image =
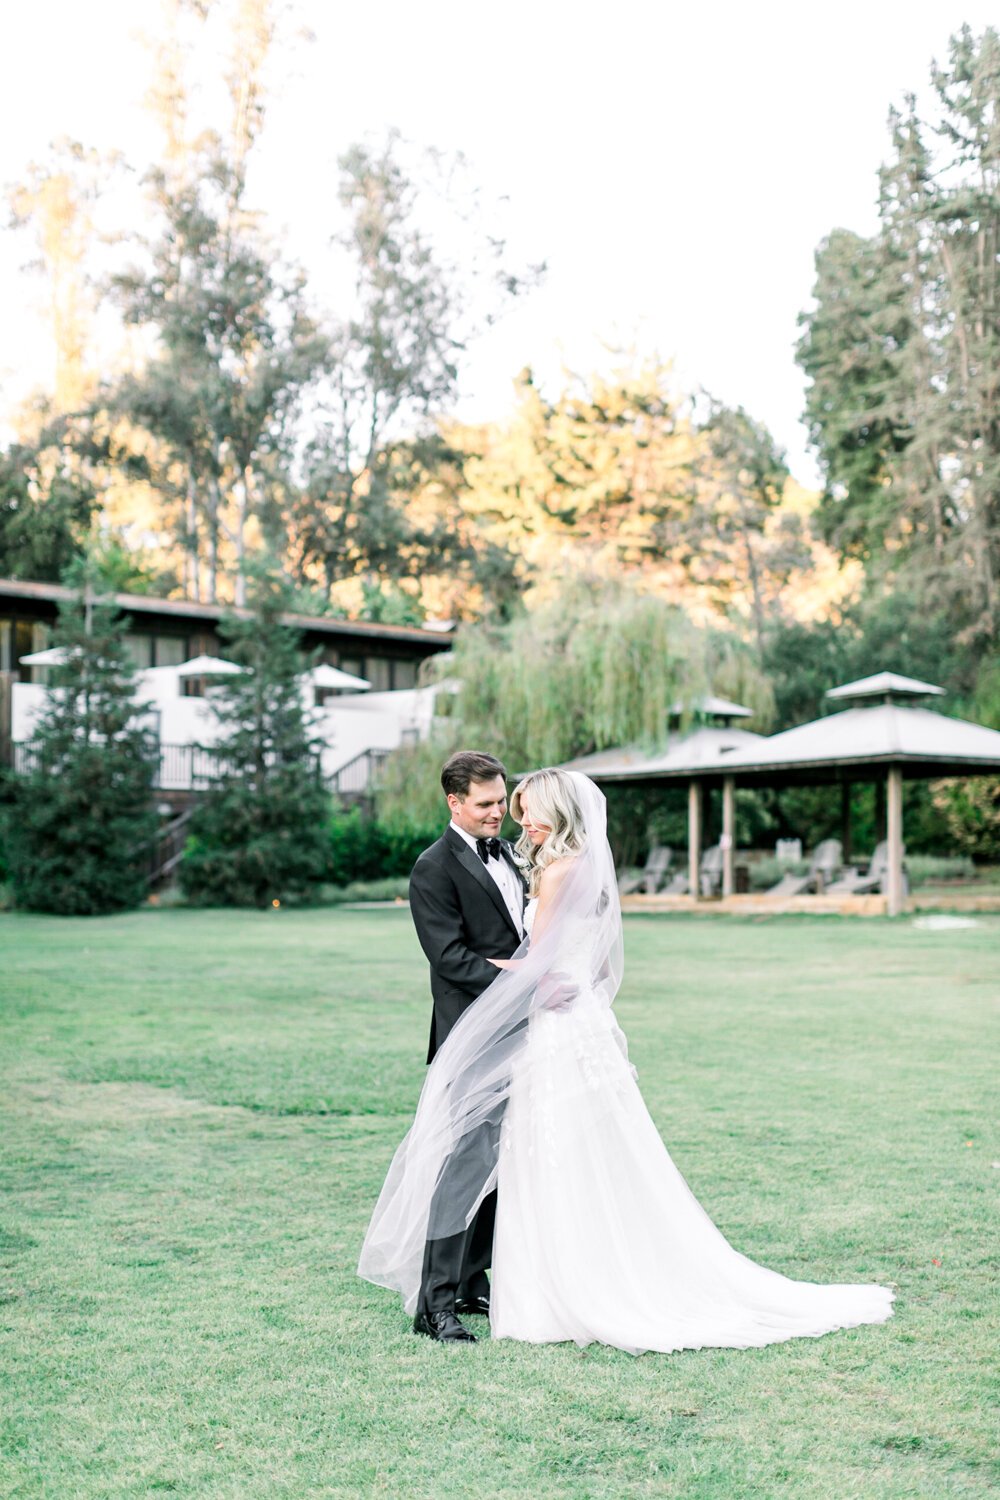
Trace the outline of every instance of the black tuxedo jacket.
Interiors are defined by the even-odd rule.
[[[429,1063],[465,1009],[484,991],[500,972],[486,960],[490,958],[509,958],[523,941],[511,918],[500,891],[477,852],[449,825],[443,836],[419,856],[409,879],[409,902],[418,938],[430,965],[433,1012],[428,1055]],[[508,844],[502,842],[502,855],[515,870],[521,883],[523,904],[524,882],[516,868]]]

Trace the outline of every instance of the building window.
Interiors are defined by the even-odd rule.
[[[33,653],[35,649],[44,649],[44,641],[36,647],[33,628],[30,622],[22,620],[15,620],[13,634],[13,652],[20,682],[30,682],[35,680],[31,665],[23,665],[20,658]]]
[[[392,663],[392,687],[397,690],[415,688],[417,684],[418,670],[418,662],[410,660],[398,660]]]
[[[340,654],[339,661],[334,664],[339,666],[341,671],[363,678],[365,677],[365,662],[363,657]]]
[[[388,691],[391,687],[391,672],[392,662],[383,658],[368,658],[365,675],[371,686],[372,690],[377,692]]]
[[[22,657],[47,648],[51,628],[46,623],[29,621],[9,616],[0,620],[0,671],[15,673],[21,682],[45,682],[48,669],[44,667],[34,667],[22,662]]]
[[[154,665],[158,667],[171,666],[178,666],[188,659],[186,638],[166,635],[157,635],[154,639]]]
[[[151,637],[135,633],[128,633],[125,637],[125,645],[135,667],[139,670],[144,670],[153,666],[153,641]]]

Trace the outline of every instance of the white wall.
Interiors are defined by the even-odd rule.
[[[439,689],[435,687],[394,691],[338,695],[310,713],[315,731],[325,743],[321,759],[324,773],[328,777],[368,749],[393,749],[409,738],[427,738],[433,721],[435,702]],[[212,688],[206,697],[187,697],[182,695],[182,680],[174,667],[152,668],[138,674],[137,697],[149,706],[151,723],[157,726],[160,743],[165,746],[214,745],[221,731],[211,705]],[[32,740],[36,717],[47,697],[48,689],[38,684],[14,683],[12,694],[12,739],[20,744]],[[164,789],[183,789],[188,783],[188,757],[176,758],[163,782]],[[312,698],[311,686],[306,683],[306,697]]]

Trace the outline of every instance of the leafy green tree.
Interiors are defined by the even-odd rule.
[[[1000,783],[994,778],[946,779],[933,784],[933,803],[946,825],[948,836],[948,852],[961,852],[985,863],[1000,864]]]
[[[714,401],[702,426],[696,502],[688,516],[685,539],[689,548],[685,563],[694,581],[708,585],[719,604],[726,606],[734,596],[745,595],[749,603],[750,622],[758,650],[762,649],[767,620],[778,609],[781,590],[794,571],[808,567],[811,559],[802,537],[801,518],[792,514],[779,514],[789,469],[769,430],[740,408],[732,409]]]
[[[142,709],[136,698],[134,670],[124,639],[125,625],[101,591],[103,582],[85,562],[73,571],[80,590],[71,603],[62,607],[53,643],[65,653],[63,663],[50,669],[48,700],[33,736],[31,766],[8,781],[6,852],[16,903],[28,909],[70,915],[91,915],[129,909],[143,900],[147,889],[148,845],[157,828],[152,788],[157,761],[155,741],[142,723]]]
[[[932,71],[938,111],[930,126],[918,117],[914,98],[889,116],[892,156],[880,173],[880,230],[869,242],[836,232],[817,254],[816,308],[805,316],[799,358],[811,381],[806,414],[828,476],[822,512],[827,534],[848,554],[863,557],[874,576],[909,574],[933,606],[956,614],[969,641],[994,637],[1000,613],[1000,326],[997,311],[1000,286],[1000,143],[995,126],[1000,105],[1000,32],[990,27],[977,39],[966,26],[950,42],[948,64]]]
[[[306,309],[302,278],[283,270],[241,203],[242,177],[211,142],[208,155],[192,164],[192,175],[179,181],[159,170],[149,178],[162,226],[159,236],[146,246],[147,263],[115,278],[116,294],[127,323],[156,331],[156,352],[143,370],[124,379],[105,397],[110,407],[159,440],[166,462],[149,475],[174,510],[187,555],[187,590],[194,597],[216,598],[224,571],[231,571],[236,604],[245,601],[250,520],[266,532],[280,529],[273,516],[294,443],[293,427],[300,400],[326,354],[326,341]]]
[[[983,862],[1000,863],[1000,779],[991,776],[963,779],[953,778],[933,783],[930,788],[933,805],[948,831],[947,850],[958,849]],[[965,708],[964,716],[995,729],[1000,729],[1000,659],[992,655],[981,662],[972,694]]]
[[[521,291],[534,274],[521,278],[503,267],[504,240],[474,229],[461,270],[447,258],[421,223],[420,202],[434,198],[458,223],[476,224],[476,206],[441,180],[449,166],[430,154],[413,164],[399,135],[391,134],[381,150],[355,144],[340,159],[339,203],[348,216],[348,229],[335,239],[354,275],[354,312],[334,328],[321,394],[324,417],[305,449],[303,486],[293,508],[289,540],[297,578],[319,577],[329,591],[344,580],[366,577],[370,583],[419,575],[429,558],[461,557],[463,550],[444,525],[415,518],[408,505],[426,470],[426,444],[435,445],[434,424],[454,400],[464,348],[482,325],[493,320],[500,305]],[[485,297],[476,289],[486,280],[492,290]]]
[[[763,664],[774,686],[777,724],[783,729],[843,709],[842,705],[824,697],[830,688],[889,669],[944,687],[954,708],[959,710],[973,689],[975,665],[968,650],[958,642],[954,616],[929,608],[919,593],[898,586],[895,590],[869,591],[847,605],[838,620],[819,620],[807,623],[773,620],[765,636]]]
[[[893,458],[905,448],[909,436],[903,419],[890,403],[897,358],[912,331],[903,299],[903,275],[887,244],[835,229],[816,252],[815,310],[799,320],[805,329],[799,344],[798,360],[809,380],[805,414],[812,442],[824,461],[827,483],[817,517],[825,538],[845,556],[869,560],[880,553],[892,524],[894,499],[885,481]]]
[[[212,703],[223,729],[219,743],[212,747],[221,767],[217,779],[192,817],[190,845],[180,866],[180,886],[189,900],[198,904],[259,906],[305,896],[325,876],[329,855],[326,831],[331,801],[319,777],[319,740],[312,732],[303,694],[302,675],[306,664],[300,654],[298,633],[280,622],[288,607],[287,589],[274,575],[259,571],[255,576],[251,618],[231,620],[224,628],[228,654],[244,670],[227,678]]]
[[[34,433],[0,451],[0,575],[49,582],[60,582],[68,568],[92,552],[93,536],[107,482],[111,443],[106,429],[85,412],[66,415],[55,410],[49,403],[38,401],[33,414]],[[91,561],[100,573],[104,571],[100,558]]]

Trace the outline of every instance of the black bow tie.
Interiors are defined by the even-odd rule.
[[[499,858],[501,853],[501,842],[499,838],[480,838],[476,840],[477,850],[484,865],[488,863],[490,857]]]

